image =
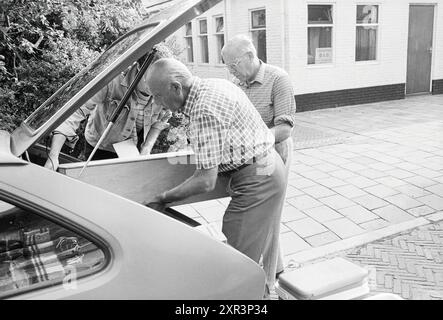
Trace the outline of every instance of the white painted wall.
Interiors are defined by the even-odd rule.
[[[216,39],[214,35],[215,31],[215,17],[217,16],[224,15],[224,3],[223,1],[212,8],[192,21],[193,35],[194,59],[194,63],[188,63],[186,57],[187,53],[185,49],[185,28],[181,29],[171,37],[175,37],[176,42],[182,49],[182,53],[179,59],[187,65],[193,74],[203,77],[228,78],[229,73],[223,64],[218,64],[217,61],[216,50],[217,46]],[[208,35],[209,57],[209,63],[202,63],[201,57],[200,52],[201,54],[200,40],[198,36],[199,24],[198,20],[206,17],[208,25]],[[226,20],[225,22],[225,29],[226,27]]]
[[[216,47],[215,37],[212,35],[214,31],[214,16],[223,14],[225,18],[225,39],[228,39],[238,34],[246,34],[250,35],[250,9],[256,9],[265,8],[267,16],[267,55],[269,63],[283,67],[284,60],[283,48],[285,44],[285,29],[281,19],[284,14],[284,0],[228,0],[218,4],[193,21],[193,26],[194,34],[197,34],[197,20],[203,18],[208,18],[209,45],[210,49],[210,63],[206,64],[200,63],[200,44],[197,36],[193,38],[195,63],[186,63],[191,71],[202,77],[216,77],[230,79],[231,77],[225,66],[216,63],[216,57],[215,53]],[[174,35],[184,48],[184,28]],[[181,60],[185,62],[186,52],[182,53]]]
[[[435,0],[431,2],[424,0],[407,1],[403,0],[379,0],[373,1],[351,0],[324,0],[318,1],[296,0],[225,0],[201,16],[208,18],[210,57],[210,64],[198,63],[200,50],[198,39],[194,36],[194,49],[196,62],[189,65],[191,71],[202,77],[212,77],[231,78],[225,67],[215,64],[215,54],[216,44],[213,35],[213,15],[225,14],[225,26],[227,39],[242,32],[248,34],[250,30],[250,9],[266,8],[267,17],[267,51],[268,63],[283,67],[291,76],[296,94],[301,94],[346,89],[404,83],[406,82],[409,7],[409,3],[432,3],[436,5],[435,12],[432,79],[443,79],[443,0]],[[334,56],[332,65],[307,65],[307,4],[334,4],[333,50]],[[362,62],[355,62],[355,20],[357,4],[379,4],[378,61]],[[178,42],[183,44],[184,28],[175,34]],[[194,20],[194,33],[198,30]]]
[[[283,67],[284,28],[283,15],[283,0],[243,0],[245,1],[228,0],[229,5],[228,20],[228,37],[230,38],[238,34],[245,34],[250,35],[250,25],[251,21],[250,10],[266,8],[267,57],[268,63]]]
[[[409,11],[409,2],[402,0],[383,0],[375,2],[353,1],[348,0],[342,1],[324,0],[318,3],[330,3],[334,5],[334,26],[333,37],[334,63],[330,65],[307,65],[307,3],[317,3],[312,1],[303,1],[305,5],[299,5],[299,2],[289,1],[289,13],[291,17],[289,25],[289,33],[292,37],[289,42],[290,60],[288,64],[290,73],[297,94],[384,85],[402,83],[406,82]],[[378,60],[371,62],[355,62],[355,16],[356,4],[379,4]],[[433,79],[441,79],[443,75],[443,37],[442,33],[443,17],[442,8],[437,8],[438,20],[434,30],[436,32],[434,49]],[[443,7],[443,1],[438,0],[438,6]],[[427,1],[414,1],[414,3],[427,3]]]
[[[435,12],[436,18],[434,21],[434,32],[433,57],[433,62],[432,79],[443,79],[443,1],[439,0],[435,8]]]

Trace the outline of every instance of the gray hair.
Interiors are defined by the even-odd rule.
[[[225,55],[227,53],[233,55],[234,52],[235,54],[236,55],[242,55],[246,53],[251,53],[255,56],[257,56],[257,51],[250,37],[244,34],[240,34],[233,37],[233,38],[229,39],[225,45],[222,49],[222,55]]]
[[[153,63],[152,65],[148,70],[148,82],[152,81],[151,79],[158,81],[163,84],[170,83],[174,81],[178,81],[183,85],[189,85],[193,76],[187,67],[181,62],[175,59],[171,58],[162,58]]]

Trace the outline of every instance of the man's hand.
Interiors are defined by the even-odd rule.
[[[284,164],[286,164],[288,157],[289,153],[288,146],[286,141],[281,141],[283,142],[277,143],[275,145],[275,149],[282,159]]]
[[[160,130],[161,131],[169,127],[170,125],[168,122],[169,120],[172,116],[172,112],[169,110],[164,110],[164,109],[160,111],[157,121],[153,123],[152,127]]]
[[[164,198],[163,194],[158,194],[160,195],[155,196],[152,200],[144,202],[143,201],[143,205],[144,205],[158,211],[164,211],[164,210],[166,207],[166,203],[164,202]]]
[[[52,170],[55,171],[58,169],[59,163],[58,156],[49,154],[48,158],[44,166],[44,167]]]
[[[169,127],[170,125],[168,122],[172,115],[171,111],[162,109],[160,112],[156,121],[153,123],[144,143],[141,146],[140,151],[140,155],[146,155],[150,154],[155,143],[161,131]]]
[[[154,202],[150,202],[148,203],[144,204],[144,205],[153,209],[157,211],[163,212],[164,211],[166,207],[164,203]]]

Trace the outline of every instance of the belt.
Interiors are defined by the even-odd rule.
[[[271,150],[268,150],[258,156],[254,156],[251,160],[248,161],[236,168],[230,170],[228,171],[218,173],[223,176],[228,176],[241,170],[249,166],[250,165],[255,163],[269,155],[271,152]]]

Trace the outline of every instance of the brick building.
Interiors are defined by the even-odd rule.
[[[224,0],[185,26],[172,36],[182,49],[181,58],[195,74],[205,77],[230,77],[220,58],[220,50],[225,40],[237,34],[249,34],[254,40],[260,57],[267,62],[284,68],[290,75],[295,89],[298,111],[302,111],[403,98],[409,94],[427,93],[438,94],[443,93],[443,0],[426,1],[384,0],[373,1],[351,0],[294,1],[288,0]]]

